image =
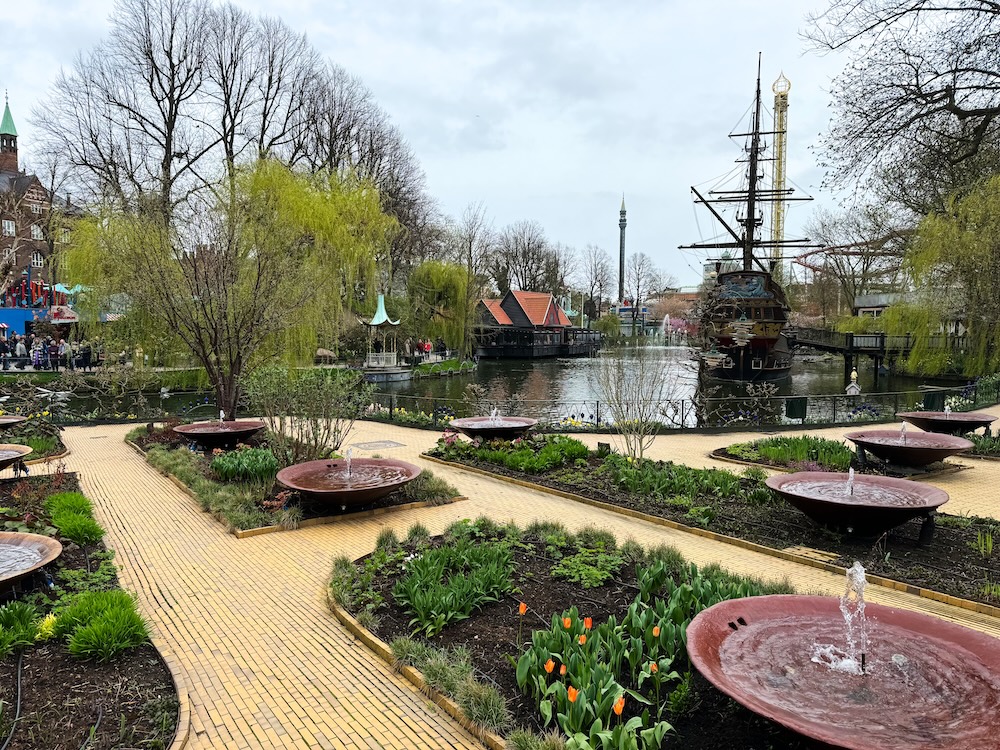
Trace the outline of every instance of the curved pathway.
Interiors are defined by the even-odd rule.
[[[468,501],[238,540],[122,442],[129,426],[66,429],[63,439],[72,452],[66,465],[77,472],[116,553],[123,585],[137,593],[142,610],[152,624],[157,645],[181,672],[190,694],[192,721],[189,748],[478,748],[478,742],[354,640],[327,611],[323,593],[334,556],[354,557],[370,552],[381,529],[389,527],[401,535],[418,520],[436,533],[455,520],[485,514],[524,525],[536,519],[559,519],[574,529],[591,523],[646,544],[670,543],[699,565],[717,561],[734,572],[793,581],[799,591],[840,594],[844,586],[842,577],[448,467],[428,464],[417,456],[437,439],[437,433],[375,423],[358,423],[347,443],[365,455],[380,454],[424,463],[460,489]],[[871,600],[926,611],[1000,636],[1000,620],[871,585]],[[657,438],[650,455],[698,464],[712,448],[733,442],[733,436],[676,434]],[[951,476],[975,475],[975,485],[989,487],[1000,484],[1000,464],[977,463],[975,470]],[[950,489],[959,505],[964,493]],[[591,444],[607,437],[585,436]]]

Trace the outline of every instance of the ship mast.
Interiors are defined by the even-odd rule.
[[[753,250],[755,242],[756,224],[756,207],[758,183],[758,167],[760,156],[760,122],[761,112],[760,55],[758,61],[758,72],[756,86],[755,106],[749,152],[749,163],[748,174],[749,180],[746,204],[746,216],[744,222],[744,231],[742,241],[742,263],[744,272],[752,270],[754,261]]]

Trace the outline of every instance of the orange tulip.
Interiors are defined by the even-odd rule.
[[[575,703],[578,695],[578,690],[571,686],[569,686],[567,690],[567,696],[570,703]]]
[[[584,627],[589,630],[592,629],[592,623],[593,625],[592,619],[591,617],[587,617],[585,618],[584,619]]]
[[[524,601],[519,604],[518,612],[520,616],[526,615],[525,614],[527,610],[527,605]]]
[[[570,629],[570,628],[572,624],[572,620],[570,617],[566,617],[564,618],[563,619],[563,623],[564,629]]]
[[[550,674],[553,670],[555,665],[551,658],[547,660],[544,666],[545,671]]]
[[[655,662],[651,662],[649,666],[649,669],[652,675],[658,672],[658,664]]]
[[[584,645],[586,642],[587,638],[585,634],[581,634],[578,638],[578,641],[580,645]]]
[[[559,673],[561,676],[565,676],[567,672],[567,667],[564,663],[560,668]]]
[[[658,626],[654,626],[652,630],[652,633],[653,637],[658,637],[660,634],[660,627]]]
[[[613,708],[615,715],[621,716],[624,708],[625,700],[624,694],[615,701]]]

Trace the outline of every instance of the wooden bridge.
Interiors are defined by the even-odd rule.
[[[879,369],[885,360],[892,360],[909,354],[917,338],[911,335],[891,335],[883,333],[844,333],[825,329],[803,328],[789,328],[784,331],[790,347],[808,347],[844,355],[845,382],[849,380],[850,374],[860,354],[873,357],[877,379]],[[931,336],[927,346],[933,350],[963,351],[966,346],[966,336],[937,334]]]

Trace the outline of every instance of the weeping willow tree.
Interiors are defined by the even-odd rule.
[[[468,276],[466,268],[457,264],[433,260],[424,262],[413,271],[408,280],[407,291],[410,304],[409,309],[417,333],[433,339],[442,338],[451,349],[466,351],[466,334],[471,329],[468,320],[473,312],[467,296]]]
[[[127,300],[122,338],[135,343],[166,348],[170,342],[189,351],[205,370],[226,418],[236,417],[240,379],[265,362],[281,357],[292,363],[311,362],[319,344],[334,348],[343,318],[358,290],[373,290],[376,273],[376,255],[386,247],[397,226],[380,211],[378,194],[370,185],[336,173],[300,174],[275,161],[262,161],[237,171],[214,189],[214,200],[187,204],[184,219],[167,220],[154,206],[150,209],[97,211],[79,224],[63,260],[68,277],[91,288],[87,303],[93,316],[115,301]]]
[[[916,238],[906,257],[908,269],[919,291],[917,301],[908,305],[894,306],[886,311],[886,327],[890,333],[910,333],[916,339],[906,364],[909,370],[926,374],[938,374],[954,368],[969,376],[989,374],[1000,370],[1000,175],[982,181],[963,197],[951,200],[947,212],[930,214],[920,224]],[[933,346],[933,337],[938,336],[954,321],[961,321],[966,329],[965,344],[958,360],[952,351]]]

